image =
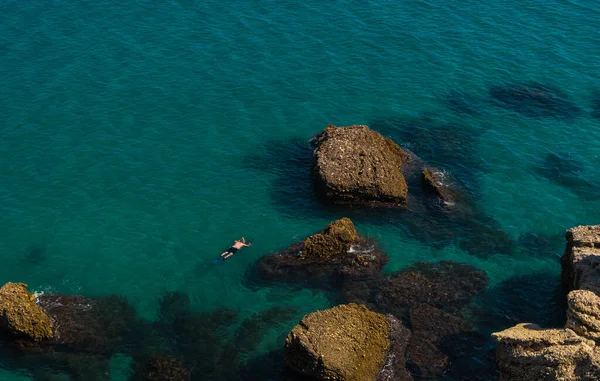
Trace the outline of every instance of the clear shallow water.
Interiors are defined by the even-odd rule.
[[[421,120],[427,115],[426,125],[445,126],[471,137],[468,151],[459,145],[452,156],[472,170],[456,171],[476,190],[478,206],[514,239],[531,232],[552,237],[544,250],[477,257],[452,244],[439,249],[406,233],[401,221],[374,221],[373,216],[355,221],[360,232],[378,238],[390,256],[389,271],[403,268],[416,261],[448,259],[472,264],[488,272],[491,287],[514,276],[541,273],[556,280],[564,242],[560,235],[570,226],[599,223],[600,201],[576,186],[563,186],[536,171],[549,153],[571,153],[582,168],[574,177],[600,181],[597,165],[600,154],[600,121],[590,117],[594,93],[600,90],[599,6],[595,1],[501,2],[497,4],[371,1],[281,3],[270,1],[244,1],[228,6],[216,1],[126,2],[3,2],[0,29],[1,66],[0,185],[0,281],[23,281],[36,291],[91,295],[117,293],[126,296],[143,318],[154,319],[160,295],[175,289],[189,294],[195,310],[235,307],[243,317],[284,303],[298,306],[297,317],[330,304],[322,292],[268,287],[257,289],[246,285],[245,272],[260,256],[281,249],[346,213],[325,208],[311,197],[306,171],[310,158],[302,144],[329,123],[385,125],[382,120]],[[572,120],[530,118],[490,104],[488,87],[509,83],[535,81],[559,87],[584,113]],[[221,266],[212,265],[212,259],[241,234],[255,244]],[[445,100],[452,90],[471,96],[478,112],[474,116],[454,111]],[[296,318],[276,328],[250,357],[282,346],[277,339],[295,324]],[[383,133],[419,153],[418,141],[407,139],[404,131],[389,126]],[[29,377],[6,362],[0,371],[3,380],[23,380]],[[521,301],[554,286],[552,282],[515,296]],[[117,359],[114,379],[119,379],[125,360]]]

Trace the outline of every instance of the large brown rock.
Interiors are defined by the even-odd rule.
[[[585,339],[569,329],[543,329],[534,324],[524,323],[492,335],[499,343],[497,358],[500,369],[500,381],[590,381],[600,379],[600,352],[593,341]]]
[[[319,380],[356,381],[392,380],[411,380],[403,367],[396,372],[392,369],[398,362],[394,360],[397,355],[402,356],[410,333],[407,329],[401,326],[397,320],[371,311],[364,306],[356,304],[348,304],[321,311],[317,311],[305,316],[301,321],[287,336],[284,353],[286,366],[298,373]],[[401,336],[394,339],[392,334]],[[396,345],[391,344],[394,340]]]
[[[405,204],[407,196],[407,184],[402,172],[402,167],[408,156],[396,143],[363,125],[354,125],[346,127],[337,127],[329,124],[324,131],[313,139],[313,143],[316,147],[313,153],[314,161],[313,174],[317,189],[321,195],[336,203],[399,205]]]
[[[47,339],[51,339],[54,336],[52,319],[36,304],[34,295],[28,292],[26,284],[7,282],[0,290],[0,328],[6,331],[10,335],[18,339],[30,340],[36,342]]]

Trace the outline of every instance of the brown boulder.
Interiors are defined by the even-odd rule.
[[[36,304],[34,295],[28,292],[26,284],[7,282],[0,290],[0,310],[2,314],[0,318],[0,327],[18,339],[24,339],[34,341],[39,341],[47,339],[51,339],[54,335],[53,330],[53,323],[50,317]]]
[[[307,238],[304,242],[303,256],[308,257],[327,257],[333,255],[338,255],[346,253],[350,248],[352,244],[358,243],[359,237],[351,220],[347,218],[342,218],[331,223],[320,233],[315,234]]]
[[[386,316],[370,311],[364,306],[356,304],[349,304],[335,307],[327,310],[317,311],[305,316],[301,321],[287,336],[284,353],[286,366],[298,373],[319,380],[360,381],[386,380],[390,377],[377,377],[385,366],[394,364],[393,359],[387,357],[394,348],[391,344],[392,331],[401,332],[405,336],[411,334],[396,321],[392,325]],[[409,376],[401,371],[396,373],[398,380]],[[397,341],[406,343],[406,339]]]
[[[354,125],[346,127],[337,127],[329,124],[324,131],[313,139],[313,143],[316,147],[313,153],[314,162],[313,175],[319,193],[334,203],[398,205],[404,205],[407,197],[407,185],[401,169],[408,156],[396,143],[363,125]]]

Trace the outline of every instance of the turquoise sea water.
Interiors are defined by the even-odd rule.
[[[280,305],[297,306],[296,316],[272,329],[252,353],[243,354],[249,359],[282,347],[281,337],[306,313],[331,305],[325,294],[317,291],[247,286],[246,272],[259,257],[286,247],[347,213],[327,209],[312,197],[308,175],[310,152],[304,144],[327,125],[368,124],[419,154],[419,143],[389,121],[418,120],[421,126],[441,126],[469,137],[469,149],[458,144],[447,167],[467,166],[462,175],[477,194],[477,204],[496,225],[517,241],[528,232],[549,238],[537,249],[477,256],[455,245],[436,246],[405,232],[402,220],[382,221],[373,215],[355,220],[359,232],[376,237],[391,257],[386,272],[404,268],[415,262],[447,259],[472,264],[488,273],[491,288],[518,275],[541,274],[549,281],[508,294],[521,303],[558,285],[565,230],[576,225],[600,223],[599,196],[600,120],[592,117],[594,97],[600,92],[600,6],[595,0],[503,1],[494,3],[427,1],[237,1],[228,4],[216,1],[5,1],[0,2],[1,99],[0,152],[0,282],[21,281],[37,292],[92,295],[119,294],[125,296],[143,318],[154,320],[159,299],[166,291],[185,291],[198,312],[232,307],[243,317]],[[583,111],[577,119],[534,118],[490,104],[490,87],[531,81],[556,86]],[[544,161],[549,153],[571,158],[577,166],[568,183],[555,176],[543,176]],[[212,260],[242,234],[254,244],[220,266]],[[12,361],[0,361],[1,380],[30,380],[29,371],[14,368]],[[465,94],[477,113],[459,112],[447,102],[451,94]],[[112,380],[124,379],[129,360],[121,356],[112,360]],[[425,147],[435,156],[436,144]],[[538,309],[540,321],[547,312]]]

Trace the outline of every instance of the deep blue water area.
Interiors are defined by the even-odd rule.
[[[331,306],[332,298],[324,291],[276,285],[257,287],[248,281],[248,271],[261,256],[278,251],[345,215],[353,219],[360,233],[376,238],[391,258],[384,271],[396,271],[419,261],[450,260],[473,265],[487,273],[491,285],[470,306],[472,322],[485,334],[528,320],[549,326],[561,323],[560,264],[565,230],[576,225],[600,223],[600,27],[600,4],[593,0],[458,1],[235,1],[5,1],[0,1],[0,117],[0,282],[25,282],[33,292],[94,296],[116,294],[123,296],[147,325],[160,319],[160,298],[175,298],[196,312],[214,346],[190,355],[210,379],[221,380],[256,377],[256,369],[276,369],[285,335],[305,313]],[[466,221],[442,215],[330,207],[317,200],[310,182],[311,149],[308,139],[328,125],[366,124],[454,176],[477,205],[477,217]],[[43,379],[8,352],[0,357],[0,379],[9,381]],[[127,350],[110,358],[109,380],[126,380],[131,362]],[[224,263],[213,264],[213,259],[241,235],[254,244]],[[188,325],[166,336],[177,353],[193,353],[178,337],[196,337]]]

